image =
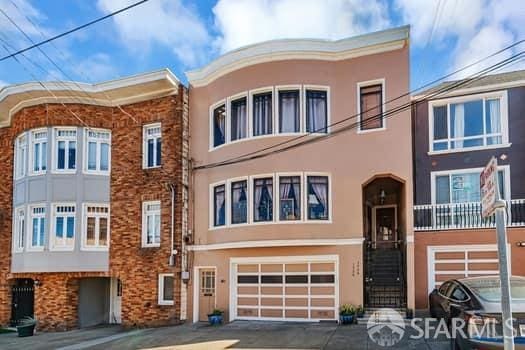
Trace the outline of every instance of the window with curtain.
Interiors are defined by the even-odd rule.
[[[329,193],[328,176],[308,176],[307,179],[308,192],[307,193],[307,199],[308,219],[315,220],[328,220],[329,216]]]
[[[231,141],[239,140],[247,137],[247,101],[246,97],[244,97],[231,101]]]
[[[434,151],[468,148],[502,144],[503,140],[501,113],[501,100],[498,98],[485,98],[463,102],[433,106],[432,110],[433,114],[433,135],[432,146]]]
[[[84,220],[85,224],[84,233],[84,247],[89,248],[98,248],[107,249],[109,242],[109,206],[105,205],[101,206],[93,206],[85,206],[84,211]]]
[[[279,133],[295,133],[300,131],[300,104],[299,106],[300,95],[298,90],[281,90],[278,92],[279,114]]]
[[[272,92],[264,92],[266,93],[253,94],[253,136],[267,135],[273,133],[272,124],[273,115],[272,114]]]
[[[311,90],[306,90],[306,131],[312,133],[327,133],[327,91]]]
[[[480,172],[466,172],[464,173],[455,173],[439,175],[435,177],[435,203],[438,204],[459,203],[474,202],[480,202]],[[505,199],[505,181],[504,170],[498,170],[498,181],[500,196],[500,198]]]
[[[214,217],[214,227],[225,225],[225,185],[219,185],[214,187],[213,193],[213,197],[214,203],[213,202],[214,213],[213,217]]]
[[[160,246],[161,234],[161,201],[147,201],[143,203],[142,218],[142,247],[156,247]]]
[[[280,209],[279,217],[281,221],[288,220],[301,220],[301,180],[300,176],[280,176],[279,179],[279,211]]]
[[[273,221],[273,178],[262,178],[258,179],[255,179],[253,185],[253,205],[254,215],[253,219],[255,223],[256,222]]]
[[[225,139],[226,135],[225,136],[226,126],[226,110],[225,105],[220,105],[222,106],[216,107],[213,111],[213,143],[214,147],[219,146],[225,143]]]
[[[75,229],[75,205],[56,205],[54,208],[54,219],[55,219],[53,247],[56,248],[64,248],[73,249],[74,245]]]
[[[231,182],[231,224],[236,224],[247,223],[247,180]]]
[[[383,111],[382,84],[377,84],[360,88],[360,130],[370,130],[383,128],[384,124],[383,115]]]
[[[110,132],[108,131],[87,130],[87,146],[86,153],[87,151],[85,168],[89,173],[108,174],[109,172],[110,146]]]

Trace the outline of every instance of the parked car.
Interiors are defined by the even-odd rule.
[[[498,276],[490,276],[448,280],[432,291],[429,297],[429,310],[432,317],[445,319],[450,326],[453,321],[457,324],[462,324],[452,319],[459,319],[465,321],[462,328],[463,332],[457,332],[455,339],[451,340],[453,349],[503,349],[503,333],[501,319],[501,296],[500,281]],[[525,278],[512,276],[511,281],[512,312],[515,320],[514,327],[517,332],[515,338],[516,349],[525,349]]]

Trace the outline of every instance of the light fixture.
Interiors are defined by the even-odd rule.
[[[381,204],[384,204],[386,196],[386,194],[383,188],[382,190],[381,188],[380,193],[380,200]]]

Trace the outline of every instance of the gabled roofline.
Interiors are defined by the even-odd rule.
[[[318,39],[284,39],[268,41],[247,46],[226,53],[202,68],[186,72],[189,83],[194,87],[205,86],[221,76],[244,67],[266,62],[295,59],[306,59],[335,61],[399,49],[404,47],[409,38],[409,26],[402,26],[396,28],[370,33],[334,41]]]

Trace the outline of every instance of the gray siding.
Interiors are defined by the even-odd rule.
[[[26,210],[26,220],[29,224],[29,205],[44,204],[46,208],[46,230],[44,252],[22,252],[12,254],[12,272],[55,272],[78,271],[107,271],[109,266],[109,251],[82,251],[81,248],[83,203],[94,203],[109,204],[110,198],[110,176],[86,174],[83,173],[84,150],[84,128],[77,128],[77,145],[76,174],[61,174],[52,172],[53,150],[52,144],[53,140],[52,136],[53,128],[48,128],[47,171],[44,175],[27,176],[14,182],[13,208],[24,206]],[[49,251],[49,243],[51,224],[52,204],[61,202],[76,203],[75,236],[75,246],[73,251]],[[27,227],[28,237],[31,227],[28,223]]]

